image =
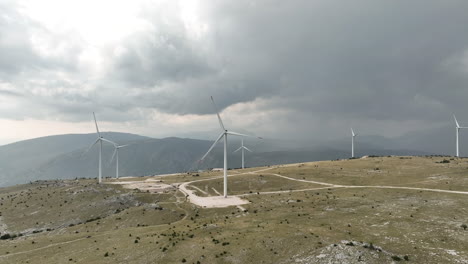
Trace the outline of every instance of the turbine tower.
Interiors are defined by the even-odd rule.
[[[114,144],[114,151],[112,157],[110,161],[112,163],[115,155],[116,159],[116,179],[120,178],[119,177],[119,149],[129,146],[127,145],[129,144],[125,145],[120,145]]]
[[[459,133],[460,129],[468,128],[468,127],[461,127],[458,122],[455,116],[456,115],[453,115],[456,125],[456,157],[459,157]]]
[[[217,109],[216,105],[212,96],[211,95],[211,100],[213,104],[213,106],[216,112],[221,130],[222,130],[222,132],[213,144],[209,149],[206,154],[202,157],[200,161],[203,161],[205,157],[209,154],[216,144],[223,138],[224,140],[224,170],[223,168],[224,174],[224,186],[223,195],[226,199],[227,195],[227,143],[227,136],[230,135],[248,137],[254,137],[252,136],[251,136],[235,132],[229,131],[224,127],[222,120]]]
[[[102,181],[102,145],[104,141],[109,143],[115,145],[115,143],[111,141],[104,138],[100,133],[94,112],[93,111],[93,115],[97,132],[98,136],[98,137],[94,143],[87,149],[85,153],[89,151],[93,146],[99,142],[99,166],[98,183],[101,183]]]
[[[241,142],[241,147],[240,147],[232,153],[238,152],[237,151],[241,150],[242,156],[242,169],[244,169],[245,168],[244,163],[244,150],[246,150],[250,152],[252,152],[251,150],[244,146],[244,141],[242,137]]]
[[[354,140],[357,135],[357,133],[356,135],[351,127],[352,140],[351,157],[353,158],[355,157],[354,152]]]

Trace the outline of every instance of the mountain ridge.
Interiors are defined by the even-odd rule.
[[[12,143],[0,147],[0,187],[30,182],[38,180],[88,178],[97,177],[97,164],[98,150],[96,146],[85,152],[96,139],[96,133],[89,134],[69,134],[49,136]],[[119,170],[120,176],[143,176],[201,170],[223,166],[222,149],[222,144],[217,145],[211,154],[207,156],[203,162],[198,161],[214,142],[206,140],[174,137],[168,137],[159,139],[127,133],[109,132],[101,132],[104,137],[119,144],[130,144],[119,151]],[[255,152],[246,154],[245,163],[250,167],[302,162],[322,160],[329,160],[349,158],[348,147],[344,140],[330,143],[330,147],[324,145],[315,147],[306,145],[302,148],[293,149],[285,147],[285,141],[275,146],[275,140],[267,139],[263,141],[246,139],[246,145]],[[371,155],[427,155],[432,153],[407,149],[386,149],[381,146],[376,148],[371,142],[362,142],[356,146],[356,156]],[[114,150],[112,145],[103,143],[103,177],[115,177],[115,161],[110,163],[111,154]],[[238,148],[238,141],[230,140],[228,146],[228,162],[229,168],[237,168],[241,167],[240,153],[231,153]]]

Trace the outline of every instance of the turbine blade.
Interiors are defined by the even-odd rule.
[[[118,149],[119,148],[115,148],[111,159],[109,163],[112,163],[113,160]]]
[[[253,151],[244,146],[244,150],[245,149],[250,152],[254,152]]]
[[[227,134],[238,136],[247,137],[254,137],[258,138],[258,137],[250,135],[243,134],[235,132],[229,131],[227,131]]]
[[[214,147],[221,139],[224,135],[226,133],[222,133],[213,144],[206,153],[200,160],[200,161],[204,160],[204,159],[211,151]]]
[[[212,96],[211,95],[211,100],[213,104],[213,106],[216,112],[220,126],[223,131],[225,131],[226,130],[223,124],[222,120],[220,116],[216,105]]]
[[[102,137],[101,136],[101,140],[102,140],[114,145],[114,147],[117,147],[117,144],[114,142],[109,140]]]
[[[98,125],[96,119],[94,111],[93,114],[94,119],[97,132],[100,138],[100,132],[98,128]]]
[[[117,147],[119,148],[123,148],[128,146],[131,144],[125,144],[127,145],[121,145]]]
[[[99,142],[100,138],[99,138],[97,139],[96,139],[94,143],[82,154],[84,154],[88,152],[89,152],[89,151],[93,146]]]
[[[460,126],[455,116],[456,115],[453,115],[457,128],[460,128]]]
[[[242,146],[237,149],[238,150],[233,151],[233,153],[234,153],[242,149]]]
[[[351,127],[352,136],[354,136],[352,137],[356,136],[356,135]]]

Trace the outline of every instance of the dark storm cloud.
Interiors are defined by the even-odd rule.
[[[0,4],[0,103],[9,105],[13,102],[14,107],[0,109],[0,115],[4,118],[19,120],[27,118],[41,118],[53,116],[60,116],[67,112],[75,112],[77,104],[88,103],[90,98],[84,98],[82,93],[78,92],[83,81],[79,79],[79,73],[77,67],[77,56],[80,52],[79,39],[65,33],[57,34],[50,32],[42,25],[20,12],[21,6],[13,1],[5,1]],[[44,54],[40,49],[39,45],[47,45],[52,54]],[[72,77],[75,81],[69,81]]]
[[[216,73],[215,69],[211,69],[209,65],[204,60],[191,46],[190,42],[182,36],[171,35],[169,31],[165,34],[156,36],[158,40],[154,40],[151,32],[146,32],[149,36],[136,35],[123,44],[125,49],[120,56],[116,56],[114,60],[114,66],[111,71],[111,77],[114,79],[120,79],[127,82],[130,85],[141,87],[149,87],[169,81],[172,82],[183,82],[191,78],[202,78],[207,75]]]
[[[5,81],[15,77],[11,84],[17,87],[30,87],[28,78],[48,80],[39,85],[44,89],[35,93],[29,91],[24,94],[46,109],[41,112],[52,115],[55,111],[66,120],[86,120],[91,110],[106,112],[102,117],[110,120],[145,119],[134,114],[136,108],[156,109],[162,112],[177,114],[204,114],[213,113],[209,100],[210,95],[214,96],[220,109],[239,103],[263,100],[257,110],[283,109],[291,114],[298,113],[302,116],[327,116],[343,120],[389,120],[394,121],[421,120],[428,122],[444,119],[452,113],[468,112],[468,105],[464,102],[468,96],[468,35],[465,28],[468,23],[468,2],[427,0],[405,1],[377,1],[373,0],[349,1],[293,1],[267,0],[261,1],[201,1],[201,21],[207,24],[207,30],[195,38],[183,24],[177,14],[177,4],[167,3],[172,8],[146,7],[140,16],[152,25],[151,29],[136,32],[120,43],[107,47],[103,53],[108,67],[103,75],[91,80],[74,66],[81,48],[71,47],[70,57],[46,58],[31,48],[28,30],[31,22],[9,10],[3,10],[14,19],[0,18],[0,52],[7,55],[0,57],[0,78]],[[55,69],[67,73],[75,82],[64,80],[50,81],[62,75],[47,74]],[[84,92],[79,87],[89,87]]]
[[[135,100],[165,112],[182,114],[193,113],[208,113],[212,111],[206,103],[210,94],[215,96],[221,108],[240,102],[246,102],[261,98],[278,97],[282,99],[272,107],[283,105],[288,108],[313,113],[332,113],[393,120],[442,118],[449,111],[467,111],[462,102],[468,95],[467,72],[456,68],[455,64],[447,65],[447,61],[461,59],[468,46],[468,35],[463,33],[468,20],[468,4],[462,1],[236,1],[215,1],[203,10],[210,28],[202,43],[206,47],[198,47],[185,38],[183,31],[155,33],[156,39],[164,39],[162,43],[151,42],[144,36],[124,45],[129,50],[127,54],[115,60],[115,73],[137,90]],[[428,109],[440,112],[427,115]]]

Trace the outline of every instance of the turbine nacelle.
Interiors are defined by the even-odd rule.
[[[237,150],[233,151],[233,153],[235,153],[242,149],[244,149],[250,152],[254,152],[253,151],[244,146],[239,147]]]
[[[218,137],[213,144],[206,153],[200,160],[201,161],[203,161],[207,155],[211,152],[215,145],[224,137],[228,135],[231,135],[245,137],[253,137],[261,139],[261,137],[257,137],[250,135],[248,135],[231,131],[225,128],[221,118],[214,100],[212,96],[210,97],[212,102],[212,103],[217,115],[219,124],[222,131],[223,131]]]
[[[129,146],[129,144],[123,145],[118,145],[114,143],[114,151],[110,161],[111,164],[115,156],[119,149]]]

